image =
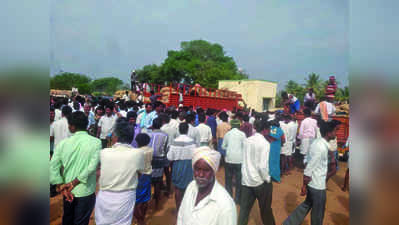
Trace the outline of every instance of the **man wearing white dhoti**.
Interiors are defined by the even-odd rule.
[[[97,225],[131,225],[134,210],[136,195],[136,190],[138,182],[138,173],[144,170],[144,153],[134,148],[130,144],[132,143],[134,128],[131,126],[126,118],[122,117],[117,119],[112,137],[112,148],[103,149],[100,154],[101,172],[99,180],[100,190],[97,195],[95,210],[95,219]]]

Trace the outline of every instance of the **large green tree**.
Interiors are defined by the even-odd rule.
[[[90,84],[91,80],[88,76],[82,74],[65,72],[66,73],[62,73],[55,76],[50,79],[50,88],[52,89],[67,90],[71,90],[73,86],[74,87],[78,88],[79,93],[82,94],[89,94],[93,91]]]
[[[194,84],[198,83],[203,86],[207,87],[216,88],[218,85],[218,80],[244,79],[249,77],[245,73],[238,71],[237,66],[232,57],[227,56],[221,45],[216,43],[213,44],[204,40],[192,40],[194,41],[182,42],[181,45],[181,49],[176,51],[172,50],[168,51],[167,57],[163,63],[159,66],[155,65],[147,65],[137,71],[139,80],[149,82],[161,84],[171,82],[183,82],[189,84]]]
[[[91,84],[93,91],[98,92],[103,92],[107,94],[108,95],[112,95],[118,90],[122,88],[123,88],[123,81],[117,78],[113,77],[104,77],[106,78],[102,78],[94,80]]]

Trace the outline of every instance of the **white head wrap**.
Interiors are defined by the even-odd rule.
[[[194,168],[194,165],[198,160],[203,159],[214,171],[216,175],[219,165],[221,156],[220,153],[215,150],[212,149],[207,146],[203,146],[203,147],[196,148],[193,153],[192,165]]]

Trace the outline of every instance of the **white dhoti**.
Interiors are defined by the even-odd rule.
[[[131,190],[119,192],[103,191],[100,190],[97,195],[95,207],[95,221],[97,225],[132,225],[133,212],[135,204],[136,198],[136,190]]]
[[[288,156],[291,156],[292,155],[293,147],[293,142],[285,142],[281,149],[281,154]]]

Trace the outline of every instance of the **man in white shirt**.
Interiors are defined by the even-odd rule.
[[[292,156],[293,150],[294,145],[296,141],[297,126],[295,122],[292,121],[292,117],[288,114],[284,114],[286,115],[283,115],[283,121],[279,121],[280,127],[284,132],[285,142],[281,149],[281,173],[285,174],[286,175],[290,175],[289,170],[292,169],[292,163],[290,164],[289,162]]]
[[[301,122],[298,134],[298,139],[300,139],[300,147],[301,163],[305,163],[304,159],[308,152],[311,144],[316,137],[317,135],[318,130],[317,121],[311,117],[311,110],[307,108],[306,107],[303,111],[304,113],[305,119]]]
[[[187,135],[191,138],[193,139],[196,144],[197,147],[201,146],[200,145],[200,134],[197,128],[195,127],[194,126],[195,119],[194,115],[190,114],[188,114],[185,120],[189,127],[188,133]]]
[[[54,105],[55,111],[54,111],[55,113],[54,122],[59,120],[62,119],[62,113],[61,108],[60,110],[62,103],[60,99],[59,101],[57,101]]]
[[[204,123],[206,119],[205,114],[202,113],[198,115],[198,120],[200,124],[195,128],[199,131],[200,137],[200,146],[211,146],[212,140],[212,132],[210,127]]]
[[[269,134],[270,130],[270,124],[266,121],[256,120],[254,124],[256,132],[253,136],[247,138],[243,152],[242,173],[242,181],[240,207],[240,211],[238,221],[238,225],[248,225],[248,217],[255,201],[257,198],[263,224],[274,225],[275,222],[271,206],[272,200],[272,192],[273,188],[269,171],[269,163],[270,143],[263,137]]]
[[[123,97],[124,101],[126,102],[130,100],[129,96],[129,92],[127,91],[126,91]]]
[[[113,106],[114,105],[110,104],[106,106],[105,111],[105,115],[101,117],[98,124],[97,137],[101,139],[103,149],[104,148],[108,147],[107,146],[108,141],[107,138],[111,138],[111,135],[113,131],[113,127],[117,118],[117,116],[113,114]]]
[[[199,148],[195,149],[192,159],[192,163],[194,174],[194,179],[188,186],[184,195],[181,206],[178,212],[177,225],[237,225],[237,214],[234,202],[222,185],[219,184],[215,177],[220,161],[220,153],[211,149],[207,145]]]
[[[301,191],[301,196],[307,195],[305,201],[296,208],[283,223],[285,225],[300,225],[310,210],[312,210],[311,215],[311,225],[322,225],[323,223],[326,201],[326,181],[328,178],[328,155],[329,141],[334,139],[336,136],[336,131],[339,124],[336,120],[329,122],[320,122],[320,132],[322,137],[315,140],[311,145],[308,155],[308,162],[304,171],[303,184]]]
[[[133,128],[129,126],[128,120],[122,117],[117,119],[113,133],[112,140],[113,148],[105,148],[100,152],[101,174],[99,180],[99,191],[97,195],[95,209],[95,216],[96,224],[106,224],[130,225],[133,217],[136,195],[136,190],[138,182],[138,174],[146,169],[145,167],[144,152],[133,148],[130,144],[133,139]]]
[[[177,131],[180,123],[177,120],[177,118],[179,114],[177,110],[174,110],[172,111],[170,116],[171,116],[170,122],[169,122],[171,126],[175,128]]]
[[[314,104],[316,100],[316,96],[314,92],[313,93],[313,88],[309,88],[308,91],[304,97],[304,106],[312,110],[314,106]]]
[[[63,140],[71,136],[69,129],[67,117],[69,117],[72,113],[72,109],[68,106],[64,106],[62,110],[62,118],[59,120],[54,122],[50,128],[50,137],[55,140],[54,141],[54,149],[56,149],[57,145]]]
[[[331,100],[324,97],[320,103],[316,106],[315,112],[316,114],[320,114],[322,119],[325,121],[331,121],[333,116],[335,115],[336,109],[334,105],[330,102]]]
[[[223,139],[222,148],[226,149],[225,166],[225,187],[228,192],[234,199],[237,204],[240,204],[241,184],[241,167],[243,155],[244,144],[246,140],[246,136],[245,133],[239,130],[240,125],[239,120],[232,120],[230,123],[232,129],[226,133]],[[232,185],[233,181],[233,176],[236,180],[235,185],[235,196],[234,198]]]

